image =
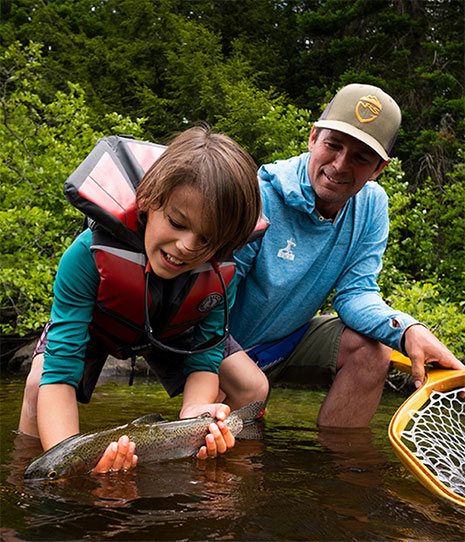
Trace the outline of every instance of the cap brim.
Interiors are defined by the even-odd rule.
[[[356,128],[349,124],[341,121],[329,120],[319,120],[314,123],[314,127],[336,130],[351,136],[363,142],[371,148],[385,161],[390,160],[388,155],[380,143],[374,138],[365,132]]]

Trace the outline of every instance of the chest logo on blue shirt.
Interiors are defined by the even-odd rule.
[[[292,261],[295,259],[295,255],[292,250],[296,245],[295,238],[290,238],[292,239],[287,240],[287,244],[286,247],[280,249],[277,254],[277,257],[287,260]]]

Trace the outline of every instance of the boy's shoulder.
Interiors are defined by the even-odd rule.
[[[79,253],[90,252],[90,249],[92,241],[92,232],[90,228],[87,228],[79,234],[77,236],[73,241],[69,247],[66,252]]]
[[[88,228],[78,235],[64,253],[61,259],[59,269],[61,273],[65,272],[65,273],[74,275],[78,272],[85,270],[83,269],[95,268],[95,261],[91,251],[92,237],[92,231]]]

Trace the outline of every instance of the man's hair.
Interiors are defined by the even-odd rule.
[[[261,202],[257,176],[257,166],[249,154],[238,144],[226,135],[212,132],[208,125],[203,124],[187,130],[176,137],[146,173],[137,190],[136,198],[139,211],[144,213],[164,207],[174,190],[179,187],[190,187],[198,191],[203,198],[202,218],[210,225],[210,237],[201,251],[206,253],[213,250],[217,259],[221,261],[235,250],[243,246],[253,231],[261,214]]]

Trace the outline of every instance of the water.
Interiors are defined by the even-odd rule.
[[[348,540],[461,541],[465,540],[465,509],[440,499],[427,491],[406,471],[393,454],[387,436],[388,422],[404,399],[386,394],[369,429],[317,432],[315,422],[324,391],[274,389],[262,424],[263,438],[259,440],[239,441],[234,449],[219,458],[202,462],[194,459],[179,460],[157,465],[139,466],[131,473],[69,479],[65,482],[25,484],[21,477],[28,460],[39,451],[35,439],[22,438],[15,433],[21,404],[23,379],[4,379],[0,385],[1,413],[1,524],[0,533],[3,540],[54,541],[98,540],[217,541],[343,541]],[[165,418],[176,419],[180,408],[180,399],[169,400],[158,383],[137,380],[132,388],[121,382],[98,385],[90,405],[81,406],[81,429],[86,430],[108,424],[118,424],[150,412],[161,412]]]

